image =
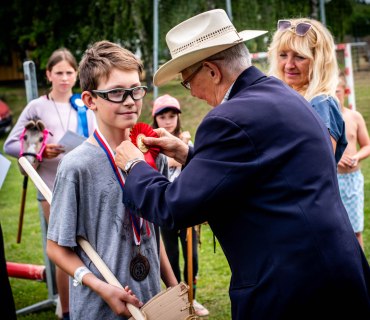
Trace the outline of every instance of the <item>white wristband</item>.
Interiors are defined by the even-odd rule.
[[[87,274],[92,273],[87,267],[83,266],[78,268],[77,268],[74,273],[74,277],[73,284],[75,287],[81,284],[82,286],[82,281],[83,277]]]

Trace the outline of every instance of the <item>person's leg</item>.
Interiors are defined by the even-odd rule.
[[[68,274],[58,267],[56,267],[56,280],[57,288],[61,305],[61,307],[63,315],[63,320],[65,320],[69,319],[69,279]]]
[[[179,235],[177,230],[170,230],[162,229],[161,227],[161,234],[163,242],[165,246],[166,252],[170,263],[176,278],[179,283],[181,280],[181,275],[179,261],[179,252],[178,237]]]
[[[63,319],[65,320],[69,319],[69,278],[68,274],[56,266],[55,269],[55,279],[61,306],[61,310],[63,315]],[[38,195],[39,200],[47,223],[48,225],[50,214],[50,205],[46,200],[42,200],[42,196]]]
[[[364,178],[361,171],[357,169],[357,171],[351,173],[343,174],[338,174],[338,181],[341,198],[344,205],[348,214],[351,224],[358,240],[363,249],[363,241],[362,234],[364,226]]]

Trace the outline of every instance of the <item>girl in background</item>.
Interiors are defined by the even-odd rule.
[[[28,121],[36,117],[42,120],[50,133],[47,138],[46,146],[42,155],[43,159],[37,170],[43,180],[52,191],[58,164],[65,154],[64,146],[58,143],[68,130],[82,134],[86,137],[94,132],[95,126],[95,117],[92,111],[88,110],[79,99],[79,95],[73,95],[72,89],[76,83],[78,66],[75,58],[69,50],[65,48],[60,48],[53,52],[48,61],[46,68],[46,77],[51,86],[49,93],[29,102],[21,114],[17,122],[4,143],[4,149],[5,153],[18,158],[20,154],[21,146],[20,137],[25,126]],[[64,320],[69,319],[69,312],[68,275],[58,268],[56,268],[56,281]],[[48,224],[50,212],[50,205],[39,191],[36,198],[39,202],[39,207],[43,213]]]
[[[159,97],[154,101],[152,113],[153,119],[153,128],[165,128],[168,132],[181,139],[186,143],[192,146],[191,136],[188,131],[182,131],[181,128],[180,116],[181,110],[179,101],[175,98],[167,94]],[[187,272],[188,268],[186,239],[187,231],[186,229],[178,230],[169,230],[161,228],[161,234],[167,253],[170,263],[178,282],[181,282],[181,275],[179,261],[179,250],[178,239],[180,239],[185,264],[184,267],[184,279],[187,280]],[[198,238],[195,227],[192,227],[193,261],[193,306],[197,315],[200,316],[205,316],[209,315],[209,311],[195,299],[196,295],[196,285],[198,269],[198,254],[197,250]],[[168,157],[169,179],[172,182],[180,174],[182,165],[172,158]]]

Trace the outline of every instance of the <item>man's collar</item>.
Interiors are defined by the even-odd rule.
[[[230,91],[228,94],[228,99],[230,99],[238,92],[243,88],[249,87],[260,79],[266,77],[266,75],[257,68],[253,66],[250,66],[245,70],[241,73],[232,86]]]
[[[233,87],[235,82],[233,82],[227,91],[221,103],[221,104],[229,100],[229,96],[231,91]]]

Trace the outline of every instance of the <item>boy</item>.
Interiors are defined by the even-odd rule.
[[[86,51],[79,67],[79,74],[83,100],[86,106],[94,112],[97,120],[97,129],[83,144],[65,156],[58,169],[53,195],[47,245],[47,254],[60,267],[75,279],[74,284],[70,286],[70,319],[121,319],[130,315],[126,306],[128,302],[139,307],[160,291],[160,273],[166,286],[172,286],[177,284],[162,244],[159,251],[159,231],[150,223],[141,219],[137,221],[124,206],[122,201],[125,175],[115,167],[112,160],[115,148],[124,140],[129,139],[129,129],[135,125],[141,112],[142,100],[146,93],[146,87],[140,85],[140,77],[143,67],[140,60],[129,51],[116,44],[106,41],[96,43]],[[85,238],[94,248],[123,286],[126,286],[125,290],[107,284],[91,261],[77,244],[76,240],[78,236]],[[155,162],[160,172],[167,173],[167,165],[164,155],[159,155]]]
[[[353,228],[360,244],[364,249],[363,242],[362,233],[364,226],[364,178],[360,169],[360,161],[366,158],[370,155],[370,141],[365,121],[362,115],[357,111],[344,107],[347,88],[345,78],[342,73],[339,78],[339,83],[337,87],[336,94],[339,100],[346,129],[346,136],[348,143],[347,147],[338,165],[338,180],[341,197],[349,216]],[[360,148],[357,151],[357,142]]]

